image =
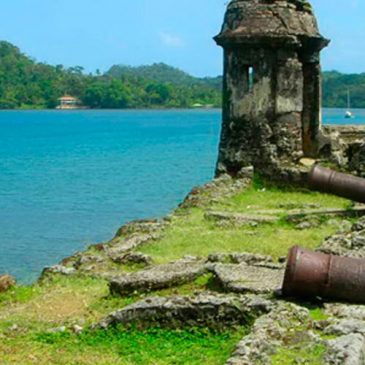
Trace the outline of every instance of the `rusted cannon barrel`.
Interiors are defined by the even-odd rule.
[[[309,175],[309,185],[311,189],[333,194],[342,197],[350,199],[358,202],[365,203],[365,179],[347,174],[341,173],[316,165],[314,166]]]
[[[365,260],[324,254],[308,250],[295,246],[289,252],[287,264],[282,291],[285,296],[310,298],[314,298],[318,297],[358,303],[365,303]]]

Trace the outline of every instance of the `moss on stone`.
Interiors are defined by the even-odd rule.
[[[280,348],[277,352],[272,358],[272,365],[293,365],[298,364],[323,365],[323,358],[325,354],[326,350],[325,346],[320,344],[306,346],[300,343],[295,346],[289,347],[284,347]]]

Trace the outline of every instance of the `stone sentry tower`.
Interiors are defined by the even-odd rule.
[[[303,0],[232,0],[228,6],[221,32],[214,39],[224,50],[223,122],[217,169],[217,174],[225,172],[235,176],[243,167],[253,165],[258,171],[269,173],[279,171],[296,163],[302,157],[316,157],[319,151],[319,138],[321,122],[321,79],[320,52],[330,42],[321,36],[310,4]]]

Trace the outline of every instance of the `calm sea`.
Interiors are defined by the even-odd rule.
[[[0,111],[0,273],[9,272],[23,282],[30,282],[37,277],[44,266],[55,264],[61,259],[90,244],[110,239],[122,224],[133,219],[163,216],[175,208],[193,186],[205,183],[213,177],[220,126],[220,110],[174,110],[170,111],[76,111],[68,112],[46,111]],[[324,110],[324,120],[343,124],[344,110]],[[365,123],[365,110],[355,110],[356,116],[350,123]]]

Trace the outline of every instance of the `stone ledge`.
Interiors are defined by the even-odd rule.
[[[146,327],[156,325],[173,328],[191,327],[198,326],[206,326],[210,328],[222,328],[235,325],[251,325],[250,321],[257,317],[270,311],[274,308],[273,302],[260,296],[250,295],[243,296],[237,295],[230,295],[214,294],[207,292],[194,296],[153,297],[136,303],[116,312],[112,313],[94,327],[104,329],[119,324],[127,326],[137,324],[142,327]]]
[[[167,264],[154,266],[150,268],[118,277],[112,279],[109,284],[110,292],[114,295],[128,295],[137,292],[147,292],[181,285],[193,281],[207,272],[207,267],[204,262],[195,260],[180,260]]]
[[[265,294],[272,293],[281,288],[284,276],[284,269],[275,269],[266,267],[254,266],[250,266],[244,263],[236,265],[232,264],[216,264],[211,269],[219,286],[221,286],[225,291],[239,293],[246,293]]]
[[[302,326],[307,327],[310,320],[308,309],[289,303],[279,303],[275,309],[269,313],[257,319],[252,329],[251,333],[243,338],[230,358],[225,365],[242,365],[265,364],[270,364],[272,355],[288,341],[288,336],[295,336],[296,332],[294,329]],[[310,344],[317,341],[317,337],[312,331],[307,331],[305,341]]]

